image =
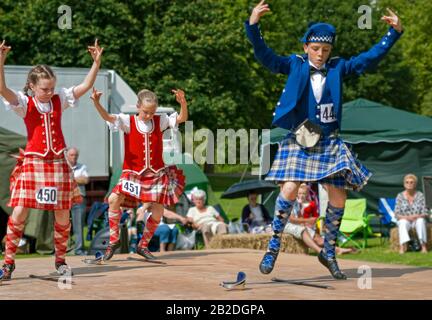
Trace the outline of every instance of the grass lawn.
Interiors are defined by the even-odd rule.
[[[359,260],[383,263],[408,265],[417,266],[428,267],[432,267],[432,252],[425,254],[418,252],[408,252],[402,255],[397,252],[391,250],[388,241],[385,241],[381,246],[379,238],[368,239],[368,247],[356,254],[348,254],[337,257],[343,259]]]
[[[240,181],[240,177],[226,176],[209,176],[210,183],[214,192],[215,198],[216,203],[220,204],[230,220],[234,218],[240,218],[243,207],[248,203],[246,197],[242,198],[234,199],[221,199],[221,196],[225,190],[229,188],[231,185]]]

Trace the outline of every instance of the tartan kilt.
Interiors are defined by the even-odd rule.
[[[185,177],[182,170],[178,169],[175,165],[170,165],[155,173],[149,170],[144,171],[141,175],[135,173],[131,171],[123,171],[117,184],[113,189],[111,193],[121,194],[126,196],[120,206],[130,208],[136,208],[141,203],[155,202],[166,206],[170,206],[176,204],[184,190],[185,182]],[[123,181],[130,181],[140,185],[140,190],[139,197],[132,195],[127,191],[123,189]]]
[[[332,185],[338,188],[353,190],[357,191],[364,187],[372,174],[368,169],[359,162],[350,144],[346,143],[339,137],[322,137],[315,147],[309,148],[302,147],[296,142],[294,134],[289,133],[285,139],[279,143],[279,147],[271,168],[265,180],[269,180],[283,182],[290,181],[313,182]]]
[[[7,205],[11,207],[21,206],[27,208],[31,208],[43,210],[70,210],[73,204],[81,203],[83,199],[79,192],[78,186],[74,179],[73,171],[63,156],[58,158],[42,158],[34,156],[25,156],[17,158],[17,163],[10,176],[10,190],[11,198]],[[36,196],[39,191],[45,187],[57,187],[57,192],[56,197],[57,203],[53,204],[41,203],[37,201]]]

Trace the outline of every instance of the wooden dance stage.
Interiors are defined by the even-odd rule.
[[[47,276],[54,272],[54,257],[48,257],[17,260],[17,268],[11,281],[4,281],[0,287],[0,299],[43,299],[49,300],[66,299],[90,300],[117,299],[170,300],[266,300],[329,299],[333,300],[352,299],[432,299],[432,269],[408,266],[386,264],[339,259],[340,268],[348,275],[348,281],[336,281],[331,278],[327,270],[320,264],[315,256],[280,253],[275,270],[269,275],[260,274],[258,266],[264,251],[245,249],[216,249],[218,250],[176,251],[164,254],[156,254],[161,264],[138,261],[127,257],[141,258],[136,255],[117,254],[106,265],[87,265],[82,262],[83,257],[75,256],[68,256],[68,261],[75,275],[58,280],[54,277],[44,278],[30,278],[31,274],[38,276]],[[224,281],[234,281],[239,271],[246,272],[246,287],[242,290],[226,290],[219,285]],[[311,284],[326,285],[333,287],[328,289],[288,283],[271,281],[274,277],[292,280],[301,280]]]

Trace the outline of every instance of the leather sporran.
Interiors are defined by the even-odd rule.
[[[300,145],[305,148],[310,148],[315,146],[321,138],[322,130],[320,126],[315,124],[309,120],[307,119],[301,123],[295,130],[294,133],[296,137],[296,142]]]

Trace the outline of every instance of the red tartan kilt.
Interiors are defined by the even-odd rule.
[[[72,170],[64,157],[58,158],[41,158],[33,156],[28,156],[19,159],[10,177],[10,188],[11,198],[8,204],[9,208],[19,206],[43,210],[69,210],[73,204],[79,203],[83,200],[79,192],[78,186],[74,179]],[[39,203],[36,198],[38,191],[44,187],[57,187],[57,204],[53,204]]]
[[[125,196],[125,198],[121,204],[122,207],[132,208],[136,208],[140,203],[153,202],[159,203],[165,206],[170,206],[176,204],[184,190],[185,182],[185,176],[183,175],[183,171],[172,165],[173,166],[168,166],[156,173],[150,171],[146,171],[140,175],[130,171],[123,171],[120,177],[118,184],[113,188],[112,193],[121,194]],[[139,184],[141,187],[139,198],[122,189],[122,181],[130,181]]]

